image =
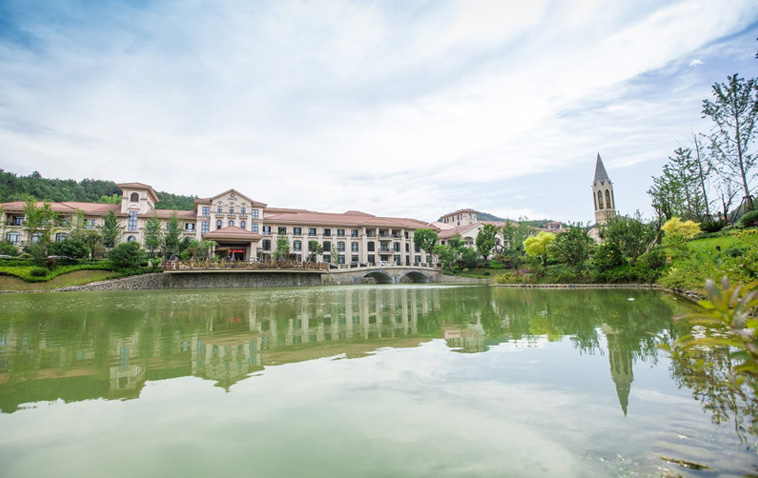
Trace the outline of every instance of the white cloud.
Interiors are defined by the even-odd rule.
[[[2,168],[24,174],[37,169],[47,176],[143,181],[168,191],[205,196],[233,186],[268,204],[330,210],[363,209],[373,213],[433,219],[449,210],[468,207],[511,214],[523,212],[565,219],[582,219],[586,211],[569,218],[567,211],[586,208],[585,194],[598,150],[611,167],[629,167],[662,159],[676,146],[670,139],[698,122],[703,76],[686,77],[676,65],[701,64],[719,40],[745,28],[758,11],[751,2],[684,1],[662,7],[653,2],[632,5],[537,2],[516,6],[507,2],[435,2],[392,7],[345,1],[245,3],[219,2],[212,8],[178,2],[157,4],[140,11],[121,6],[99,19],[22,23],[37,45],[33,50],[0,39],[0,138],[3,144]],[[566,174],[559,206],[540,197],[539,174]],[[514,202],[502,191],[519,182],[529,208]],[[664,82],[654,74],[671,68]],[[630,209],[646,206],[637,197]]]

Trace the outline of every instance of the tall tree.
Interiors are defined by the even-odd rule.
[[[156,213],[146,221],[144,235],[145,249],[147,250],[149,257],[153,257],[156,250],[159,250],[163,241],[163,234],[161,230],[161,222]]]
[[[650,250],[656,241],[656,231],[653,226],[644,222],[641,214],[638,210],[633,217],[617,216],[608,219],[607,223],[600,227],[599,234],[604,243],[613,245],[628,259],[634,264],[639,257]]]
[[[425,251],[427,254],[432,255],[433,251],[438,239],[438,235],[436,231],[428,228],[420,228],[415,231],[413,241],[414,241],[414,245]]]
[[[572,268],[578,271],[583,270],[595,246],[595,242],[589,235],[588,229],[579,225],[569,225],[565,231],[558,234],[553,241],[549,243],[548,249],[548,253],[559,262]]]
[[[29,198],[24,207],[24,211],[25,217],[24,224],[28,230],[30,239],[44,246],[50,242],[56,223],[59,218],[59,214],[52,210],[51,204],[46,203],[38,207],[35,200]]]
[[[274,253],[275,260],[280,261],[287,259],[289,255],[290,249],[290,245],[288,239],[285,237],[278,237],[276,244],[276,249]]]
[[[709,117],[715,124],[710,139],[710,148],[721,173],[736,180],[742,186],[745,202],[749,210],[753,208],[750,182],[756,158],[750,151],[750,146],[754,139],[755,125],[758,118],[758,85],[755,78],[747,79],[741,78],[736,74],[727,77],[727,83],[716,83],[712,86],[713,101],[704,99],[702,113],[704,118]]]
[[[548,246],[555,240],[556,236],[555,234],[543,231],[540,231],[537,235],[527,238],[524,242],[524,249],[527,256],[542,260],[540,261],[543,268],[547,266]]]
[[[476,238],[476,244],[477,250],[484,260],[487,260],[490,254],[497,243],[497,236],[500,228],[493,224],[484,224],[479,231]]]
[[[181,227],[181,221],[175,211],[173,210],[166,225],[166,232],[163,239],[165,257],[167,258],[173,255],[178,255],[180,251],[180,238],[182,230]]]
[[[104,225],[100,226],[100,231],[103,237],[103,242],[106,247],[111,248],[118,244],[123,228],[119,225],[119,221],[113,210],[102,216]]]

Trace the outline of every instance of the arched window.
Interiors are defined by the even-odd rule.
[[[130,202],[139,202],[139,195],[137,192],[133,192],[130,196]]]
[[[132,235],[130,235],[129,237],[128,235],[127,242],[134,242],[136,241],[136,237]]]
[[[240,223],[240,228],[245,229],[246,229],[246,221],[242,220]]]
[[[597,195],[598,209],[603,209],[603,200],[602,191],[598,191]]]
[[[595,209],[596,210],[598,209],[597,204],[597,198],[593,193],[593,201]]]
[[[613,209],[613,205],[612,204],[609,190],[606,190],[605,193],[606,203],[606,207],[609,209]]]
[[[216,223],[216,229],[220,229],[222,226],[222,222],[221,220],[217,220]]]
[[[235,223],[234,220],[230,220],[228,223],[229,228],[230,227],[234,227]]]

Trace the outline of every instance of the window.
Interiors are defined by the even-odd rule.
[[[263,226],[263,234],[266,235],[270,235],[271,233],[271,226]]]
[[[337,229],[337,233],[338,237],[345,237],[345,229]]]
[[[329,241],[324,241],[323,245],[322,246],[324,251],[327,252],[331,251],[331,242]]]
[[[598,209],[604,209],[603,204],[603,202],[602,191],[598,191],[597,195]]]
[[[308,235],[311,236],[315,236],[317,235],[316,228],[309,228],[308,231]]]
[[[368,258],[368,262],[371,264],[374,264],[375,262],[375,255],[371,254],[369,254],[367,258]]]
[[[230,227],[234,227],[235,225],[235,221],[233,220],[229,220],[228,222],[228,226]]]
[[[395,264],[401,264],[401,256],[399,255],[394,255],[393,258]]]
[[[258,233],[259,231],[259,225],[257,223],[253,223],[252,226],[252,232],[254,233]]]
[[[95,227],[95,219],[85,219],[84,224],[84,228],[87,229],[94,229]]]
[[[20,241],[20,233],[11,232],[13,233],[8,233],[6,236],[6,240],[14,245],[18,245]]]
[[[270,251],[271,249],[271,240],[265,239],[262,242],[262,249],[265,251]]]
[[[222,222],[221,220],[217,220],[216,223],[216,229],[220,229],[222,226]]]
[[[371,241],[367,243],[367,250],[371,252],[374,252],[375,250],[375,243],[372,241]]]
[[[345,242],[341,241],[337,243],[339,253],[340,252],[344,252],[345,250]]]
[[[240,220],[240,228],[245,229],[246,229],[246,221],[242,220],[241,222]]]
[[[338,254],[338,264],[342,265],[345,264],[345,256],[344,254],[340,254],[339,256]]]
[[[326,263],[330,263],[331,261],[331,255],[327,254],[324,254],[323,257],[323,262]]]
[[[331,236],[331,229],[329,228],[324,228],[323,233],[324,236]]]
[[[298,252],[301,251],[302,251],[302,241],[298,240],[295,240],[293,243],[293,250]]]
[[[375,231],[371,230],[367,230],[366,233],[366,237],[374,237],[375,233]]]
[[[247,215],[247,210],[246,206],[242,206],[241,209],[240,214],[245,215]]]
[[[223,212],[223,210],[222,205],[218,205],[217,208],[217,214],[222,214]]]
[[[209,222],[207,221],[201,223],[201,233],[204,234],[209,232]]]
[[[606,190],[605,192],[606,204],[606,208],[611,209],[613,208],[611,201],[609,190]]]
[[[286,235],[287,233],[287,228],[285,227],[278,227],[278,235]]]
[[[229,214],[234,214],[235,212],[235,207],[231,205],[229,207]]]
[[[195,230],[195,224],[193,223],[185,223],[185,232],[194,232]]]
[[[351,237],[359,237],[359,233],[358,229],[352,229],[351,232]]]
[[[293,230],[293,234],[297,236],[301,236],[302,234],[302,228],[300,227],[294,227]]]
[[[202,207],[202,216],[209,216],[209,209],[211,209],[207,206],[203,206],[205,207]]]
[[[258,219],[259,217],[259,213],[258,209],[252,209],[252,216],[254,219]]]
[[[129,214],[127,230],[130,231],[136,231],[137,229],[137,211],[130,211]]]
[[[137,192],[133,192],[130,196],[130,202],[139,202],[139,195]]]
[[[129,237],[128,235],[127,242],[134,242],[136,241],[136,237],[134,235],[130,235]]]
[[[67,238],[67,234],[65,233],[56,233],[55,238],[55,242],[60,242],[66,239]]]
[[[396,252],[400,252],[400,243],[396,242],[394,243],[393,244],[393,251]]]
[[[351,261],[354,262],[358,262],[359,260],[359,256],[357,255],[352,255],[351,257]]]
[[[15,216],[11,224],[17,226],[23,225],[25,220],[25,216]]]
[[[357,242],[352,242],[351,245],[351,251],[354,252],[358,252],[359,250],[359,243]]]

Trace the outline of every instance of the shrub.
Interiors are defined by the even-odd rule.
[[[17,256],[19,252],[18,248],[13,244],[7,241],[0,241],[0,255],[4,255]]]
[[[53,255],[64,256],[76,259],[81,259],[89,257],[90,250],[87,244],[81,240],[67,238],[63,240],[55,243],[49,244],[47,250],[49,255]]]
[[[758,211],[751,211],[746,213],[738,220],[737,225],[740,228],[744,228],[756,226],[758,225]]]
[[[715,233],[720,231],[727,226],[727,221],[723,220],[706,220],[700,226],[702,231],[706,233]]]
[[[667,261],[665,251],[661,246],[656,246],[651,250],[641,256],[638,260],[639,263],[643,265],[652,270],[658,270],[662,269],[666,267]]]
[[[34,277],[45,277],[49,273],[48,269],[47,269],[43,267],[33,267],[29,272],[30,275]]]
[[[108,253],[108,257],[116,269],[133,269],[138,268],[147,261],[147,256],[140,246],[137,242],[129,242],[120,244],[114,248]]]

